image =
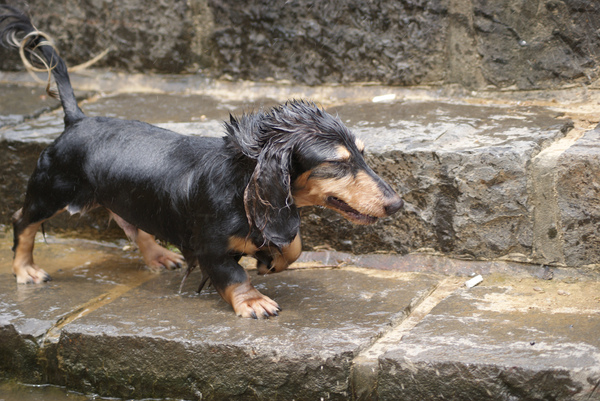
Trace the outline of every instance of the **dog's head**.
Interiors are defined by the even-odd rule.
[[[402,207],[403,202],[393,189],[370,169],[364,159],[364,144],[356,138],[340,120],[314,105],[301,101],[294,101],[273,109],[269,112],[243,116],[239,119],[232,118],[226,127],[229,136],[243,153],[256,161],[256,166],[245,192],[244,200],[249,222],[260,230],[266,240],[278,246],[289,244],[296,236],[300,223],[297,207],[314,205],[323,206],[336,211],[355,224],[372,224],[379,218],[391,215]]]

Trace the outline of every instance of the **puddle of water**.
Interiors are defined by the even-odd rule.
[[[5,116],[8,115],[20,116],[27,115],[35,115],[43,111],[59,105],[58,101],[48,97],[43,87],[39,86],[34,87],[8,84],[2,85],[2,93],[3,99],[10,99],[10,101],[4,101],[0,103],[0,114]]]
[[[82,104],[83,111],[89,116],[103,116],[137,120],[143,121],[154,124],[159,123],[216,120],[220,121],[229,119],[229,113],[240,114],[244,111],[256,111],[262,108],[267,108],[278,104],[275,100],[264,98],[257,99],[253,102],[232,101],[224,102],[211,96],[201,95],[190,95],[186,96],[165,94],[118,94],[118,95],[102,97]]]
[[[93,396],[87,396],[68,391],[61,387],[46,385],[41,386],[20,384],[10,381],[0,381],[0,401],[77,401],[100,400],[107,400],[104,398]]]
[[[63,387],[50,385],[26,385],[7,380],[0,379],[0,401],[85,401],[120,400],[116,398],[107,398],[95,395],[85,395],[67,390]],[[184,400],[168,398],[169,399],[145,399],[145,401],[184,401]]]

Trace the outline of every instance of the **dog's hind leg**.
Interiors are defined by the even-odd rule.
[[[181,268],[184,262],[183,256],[177,253],[171,251],[159,245],[156,241],[154,236],[142,230],[127,222],[110,210],[111,216],[122,229],[130,240],[136,243],[142,255],[144,261],[147,266],[154,270],[158,270],[162,268],[172,269]]]
[[[145,231],[138,229],[137,232],[136,243],[139,248],[145,262],[150,268],[155,269],[164,267],[170,270],[181,268],[184,262],[184,258],[179,254],[171,251],[163,247],[157,243],[154,236],[145,232]]]
[[[44,222],[54,215],[64,211],[64,209],[49,215],[32,219],[28,209],[25,210],[21,209],[13,215],[14,243],[13,249],[14,255],[12,270],[18,284],[39,283],[46,282],[51,280],[50,275],[34,263],[33,254],[36,233]]]

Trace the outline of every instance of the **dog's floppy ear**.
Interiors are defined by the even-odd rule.
[[[263,146],[251,179],[244,192],[244,200],[246,211],[250,224],[259,229],[266,240],[279,247],[289,244],[296,237],[300,224],[300,216],[291,193],[291,181],[290,172],[292,160],[293,146],[289,141],[273,139]]]

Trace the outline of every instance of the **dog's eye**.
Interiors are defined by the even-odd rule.
[[[352,170],[352,163],[348,160],[335,160],[327,163],[332,172],[336,174],[345,174]]]
[[[329,164],[335,166],[342,166],[347,164],[349,162],[346,160],[332,160],[328,161]]]

